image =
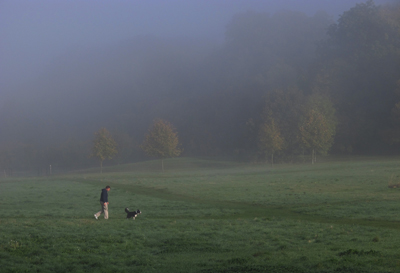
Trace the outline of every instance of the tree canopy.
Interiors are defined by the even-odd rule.
[[[147,155],[156,157],[161,158],[162,164],[162,170],[164,171],[163,159],[173,157],[179,156],[182,151],[178,146],[179,142],[177,133],[170,122],[159,119],[154,122],[148,133],[145,137],[145,139],[142,145],[142,149],[146,152]]]
[[[106,159],[111,159],[118,152],[116,147],[117,145],[116,143],[107,129],[103,127],[99,131],[95,132],[95,136],[93,140],[92,152],[91,156],[97,158],[100,162],[100,171],[102,174],[103,165],[103,161]]]
[[[259,147],[261,151],[271,156],[271,164],[275,163],[274,162],[274,153],[282,149],[284,144],[284,140],[282,136],[281,135],[279,127],[276,125],[274,119],[270,116],[267,121],[262,124],[261,125],[259,131]]]

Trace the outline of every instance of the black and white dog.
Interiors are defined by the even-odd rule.
[[[134,221],[136,217],[140,214],[141,214],[141,211],[139,209],[136,211],[130,212],[128,208],[125,208],[125,212],[127,213],[127,219],[132,218]]]

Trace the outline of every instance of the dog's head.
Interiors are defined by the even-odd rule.
[[[138,214],[141,214],[141,211],[139,209],[135,212]]]

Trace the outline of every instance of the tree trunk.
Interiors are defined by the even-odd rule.
[[[315,149],[312,149],[312,164],[316,163],[316,153]]]
[[[163,159],[161,159],[162,165],[162,172],[164,172],[164,170]]]
[[[314,164],[314,149],[312,149],[312,164]]]
[[[100,166],[101,168],[100,172],[102,175],[102,162],[104,161],[100,161]]]
[[[274,162],[273,161],[273,152],[271,155],[271,164],[272,166]]]

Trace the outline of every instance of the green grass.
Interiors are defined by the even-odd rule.
[[[0,180],[0,272],[400,272],[400,240],[399,189],[387,187],[400,183],[400,158],[360,158],[337,161],[333,159],[316,165],[306,164],[285,165],[243,164],[232,162],[182,158],[165,161],[166,173],[160,172],[159,161],[155,161],[105,168],[105,173],[100,175],[93,170],[66,175],[43,178],[9,178]],[[93,214],[99,210],[100,189],[110,184],[110,220],[94,219]],[[125,219],[124,207],[139,209],[143,212],[135,221]]]

